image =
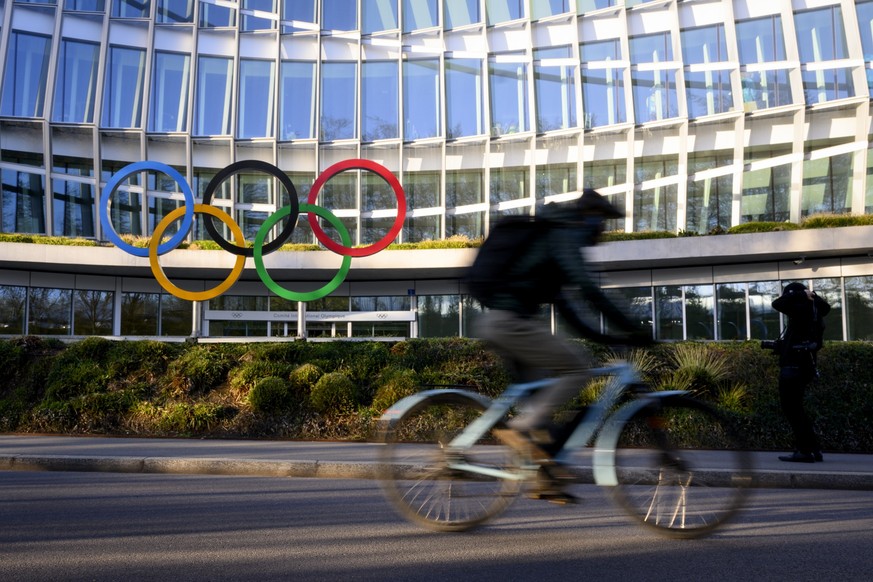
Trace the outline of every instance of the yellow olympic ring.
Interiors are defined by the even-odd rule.
[[[186,207],[182,206],[169,213],[155,228],[149,243],[148,255],[153,275],[163,289],[180,299],[192,301],[208,300],[217,297],[229,289],[240,277],[244,269],[246,257],[238,254],[234,267],[226,280],[214,288],[199,292],[188,291],[175,286],[166,276],[159,262],[158,253],[158,248],[164,232],[168,226],[186,212]],[[213,206],[202,204],[194,204],[194,213],[205,213],[219,219],[229,227],[238,246],[245,246],[244,234],[233,218],[223,211]]]

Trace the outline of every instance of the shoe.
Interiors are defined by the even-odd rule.
[[[817,462],[814,453],[806,453],[798,451],[795,451],[792,455],[779,456],[779,460],[786,462],[811,463]]]
[[[553,503],[565,505],[579,503],[579,499],[565,490],[570,485],[576,482],[576,476],[566,466],[556,463],[541,466],[538,471],[536,483],[532,490],[526,495],[531,499],[545,500]]]

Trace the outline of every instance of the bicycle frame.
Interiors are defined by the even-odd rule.
[[[615,365],[589,369],[591,377],[612,377],[601,396],[591,405],[556,457],[557,462],[564,461],[575,451],[594,442],[593,465],[595,484],[612,487],[618,483],[614,461],[615,450],[623,425],[636,413],[656,400],[687,393],[682,391],[647,392],[624,404],[610,415],[612,409],[629,389],[640,382],[638,375],[629,363],[623,362]],[[485,407],[483,414],[469,425],[447,445],[448,449],[460,452],[474,445],[491,429],[503,422],[512,407],[525,397],[554,383],[557,379],[550,378],[529,382],[512,384],[497,398],[493,400],[473,392],[459,389],[436,389],[424,391],[407,397],[398,402],[383,414],[382,420],[388,422],[401,416],[422,401],[441,394],[467,397]],[[529,471],[510,471],[490,468],[464,462],[459,455],[459,461],[448,464],[451,469],[510,480],[525,480],[530,478]]]

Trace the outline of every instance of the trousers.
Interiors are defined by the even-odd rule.
[[[808,366],[795,366],[787,365],[780,368],[778,386],[781,408],[792,430],[795,449],[803,453],[809,453],[821,451],[820,443],[812,422],[805,408],[805,393],[815,376],[815,369]]]
[[[588,350],[561,337],[552,334],[547,322],[505,310],[490,310],[480,316],[477,326],[477,335],[488,343],[495,352],[502,357],[510,368],[517,381],[529,381],[549,377],[558,377],[558,382],[537,392],[522,404],[520,415],[509,423],[516,430],[532,430],[547,428],[557,410],[576,395],[590,376],[586,370],[592,366],[593,358]]]

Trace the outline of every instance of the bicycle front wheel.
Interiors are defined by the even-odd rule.
[[[707,404],[685,396],[679,396],[655,400],[635,414],[625,425],[621,432],[615,454],[615,461],[618,483],[614,490],[616,499],[632,517],[670,537],[681,538],[696,538],[707,534],[728,520],[743,506],[752,482],[751,460],[738,435],[725,417]]]
[[[490,431],[473,445],[455,450],[448,444],[485,410],[485,404],[459,394],[441,394],[428,397],[383,429],[382,485],[387,497],[402,516],[414,522],[439,531],[463,531],[478,525],[504,510],[520,492],[521,482],[517,477],[515,456],[511,449],[494,438]]]

